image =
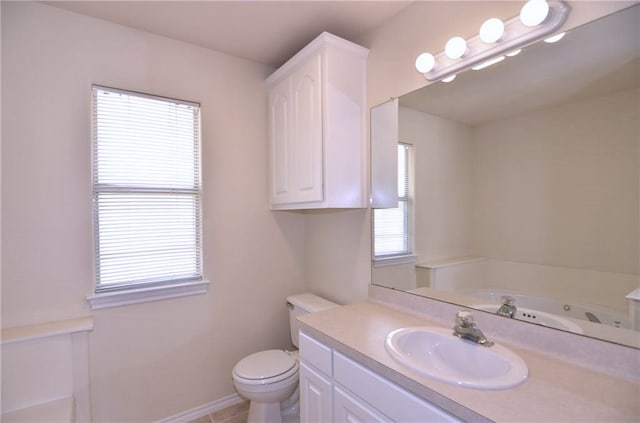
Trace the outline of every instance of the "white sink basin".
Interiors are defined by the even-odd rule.
[[[528,374],[527,364],[518,356],[511,351],[497,344],[490,347],[480,345],[454,336],[452,329],[446,329],[434,327],[409,327],[393,331],[387,336],[385,344],[387,350],[393,358],[401,364],[416,371],[439,380],[461,386],[471,388],[491,390],[504,389],[514,387],[524,382]]]

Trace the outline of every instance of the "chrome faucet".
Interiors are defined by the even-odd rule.
[[[601,322],[594,314],[588,311],[584,313],[590,322],[598,323],[600,324]]]
[[[512,318],[515,316],[517,309],[515,305],[515,298],[508,296],[501,296],[502,304],[495,314],[502,316]]]
[[[456,315],[456,322],[453,328],[453,335],[488,347],[494,345],[494,342],[487,339],[480,329],[475,325],[472,313],[467,310],[461,310]]]

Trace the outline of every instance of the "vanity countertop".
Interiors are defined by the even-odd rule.
[[[436,380],[404,367],[393,360],[385,349],[384,341],[388,333],[396,329],[409,326],[443,326],[421,316],[374,302],[362,302],[297,317],[304,330],[326,344],[419,396],[466,421],[593,422],[640,421],[640,384],[616,376],[582,367],[536,351],[532,351],[498,340],[502,344],[521,356],[529,367],[529,376],[523,384],[511,389],[494,391],[463,388]]]

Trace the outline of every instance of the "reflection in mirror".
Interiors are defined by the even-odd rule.
[[[399,142],[409,145],[413,156],[409,170],[412,186],[406,203],[410,248],[401,254],[377,254],[373,262],[372,283],[555,328],[636,347],[640,347],[640,291],[638,279],[639,243],[639,158],[640,122],[639,9],[637,5],[571,31],[555,44],[541,43],[525,48],[519,55],[483,70],[461,72],[453,83],[435,83],[399,98]],[[377,209],[374,218],[374,241],[380,241],[379,219]]]

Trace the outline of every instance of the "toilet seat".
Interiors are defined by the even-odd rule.
[[[240,382],[250,385],[262,385],[274,383],[285,380],[292,376],[297,375],[299,366],[298,361],[289,354],[281,350],[268,350],[255,353],[246,357],[238,362],[233,370],[233,377]]]

